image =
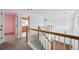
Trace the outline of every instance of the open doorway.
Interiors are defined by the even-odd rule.
[[[17,26],[17,21],[16,14],[14,13],[4,13],[4,37],[6,41],[6,42],[10,42],[14,40],[16,37],[16,31],[17,27],[16,24]]]
[[[26,44],[28,41],[28,35],[29,37],[28,33],[29,33],[30,21],[29,16],[26,16],[22,17],[22,37],[26,39]]]

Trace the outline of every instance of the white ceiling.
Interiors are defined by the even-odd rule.
[[[5,11],[4,9],[5,13],[12,13],[21,14],[22,12],[22,14],[25,13],[26,13],[26,9],[5,9]]]
[[[39,15],[43,15],[48,14],[49,15],[54,14],[58,14],[62,12],[65,12],[65,10],[66,9],[32,9],[31,13],[34,13]],[[27,13],[27,9],[5,9],[5,12],[14,13],[18,13],[16,14],[21,13]],[[67,12],[69,13],[67,14],[71,14],[71,11],[73,13],[78,10],[74,9],[67,9],[66,12]]]

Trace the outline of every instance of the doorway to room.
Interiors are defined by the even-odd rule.
[[[8,42],[14,41],[14,39],[18,36],[16,35],[17,31],[16,32],[17,27],[16,24],[17,26],[17,21],[16,14],[14,13],[4,13],[4,37],[7,43]]]
[[[30,25],[30,21],[29,16],[26,16],[22,17],[22,37],[26,39],[26,44],[28,42],[29,30]]]

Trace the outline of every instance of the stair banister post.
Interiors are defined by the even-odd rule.
[[[39,39],[39,24],[38,26],[38,41]]]

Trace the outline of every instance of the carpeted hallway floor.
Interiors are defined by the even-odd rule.
[[[4,42],[4,43],[0,45],[0,50],[33,50],[26,42],[26,38],[18,39],[13,36],[15,35],[7,35],[5,36],[6,42]]]

